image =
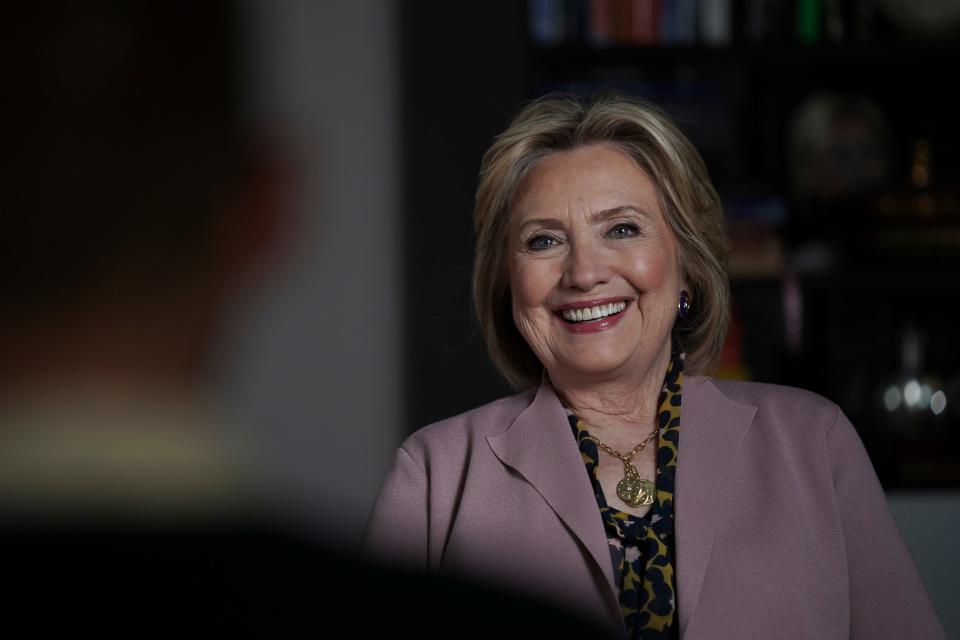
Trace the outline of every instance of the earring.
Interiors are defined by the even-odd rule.
[[[690,296],[686,290],[681,290],[681,291],[678,303],[678,314],[681,320],[686,320],[688,317],[691,309]]]

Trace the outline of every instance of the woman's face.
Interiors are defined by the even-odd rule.
[[[594,144],[550,155],[538,161],[520,187],[511,212],[508,255],[514,320],[520,332],[555,381],[641,380],[649,375],[662,375],[670,354],[672,329],[680,291],[685,287],[677,260],[676,243],[662,213],[655,183],[630,157],[610,144]]]

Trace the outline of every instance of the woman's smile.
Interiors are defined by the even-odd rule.
[[[582,302],[570,303],[563,305],[556,310],[555,314],[567,331],[576,334],[595,333],[607,330],[617,325],[630,308],[627,300],[614,298]]]

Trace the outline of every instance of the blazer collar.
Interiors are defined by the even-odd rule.
[[[680,440],[675,495],[675,553],[679,623],[681,637],[694,614],[711,554],[717,523],[722,521],[728,497],[723,491],[725,474],[742,454],[741,444],[756,414],[757,407],[740,403],[727,397],[709,377],[686,376],[683,387]],[[616,603],[616,591],[607,540],[591,485],[587,480],[581,457],[559,398],[545,378],[531,403],[501,435],[487,437],[488,443],[501,462],[519,472],[539,493],[580,542],[606,578],[611,602]]]
[[[741,445],[757,411],[757,406],[742,404],[727,397],[710,378],[691,376],[685,378],[682,393],[681,423],[675,496],[675,559],[677,571],[678,608],[681,638],[695,613],[718,523],[722,522],[729,495],[723,490],[730,485],[724,479],[728,471],[742,454]]]
[[[606,579],[610,589],[609,595],[615,600],[616,589],[613,580],[611,560],[607,541],[591,484],[587,477],[583,461],[568,422],[567,415],[557,395],[548,380],[544,378],[531,404],[519,415],[505,432],[496,436],[487,436],[488,443],[501,462],[521,474],[538,492],[584,547]]]

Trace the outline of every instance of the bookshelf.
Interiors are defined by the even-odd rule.
[[[735,249],[731,271],[736,313],[735,339],[725,373],[812,389],[838,402],[857,425],[886,487],[960,487],[960,368],[949,354],[960,354],[960,335],[952,327],[960,310],[960,96],[952,89],[960,54],[957,24],[952,17],[926,32],[883,9],[884,2],[831,1],[643,1],[531,0],[524,4],[495,0],[464,5],[467,14],[449,29],[430,22],[424,7],[404,22],[406,133],[418,142],[405,151],[408,169],[406,208],[418,255],[408,260],[408,283],[450,297],[451,317],[411,327],[408,343],[418,362],[411,366],[411,428],[507,393],[487,363],[465,294],[469,275],[470,209],[480,155],[520,102],[555,89],[588,95],[606,87],[642,95],[668,110],[701,150],[726,207]],[[913,378],[936,379],[948,401],[940,413],[902,402],[892,411],[884,403],[884,393],[894,386],[901,391]],[[671,11],[694,11],[670,34],[649,25],[626,35],[622,17],[638,6],[660,24]],[[459,116],[426,122],[421,107],[433,99],[462,106]],[[438,258],[432,237],[450,232],[458,249]],[[904,357],[906,336],[920,334],[919,366]],[[457,131],[457,136],[425,143],[418,132]],[[699,16],[705,5],[726,7],[726,15]],[[450,406],[436,407],[438,390]],[[590,20],[603,19],[599,37]],[[756,16],[759,6],[768,8],[763,21]]]

